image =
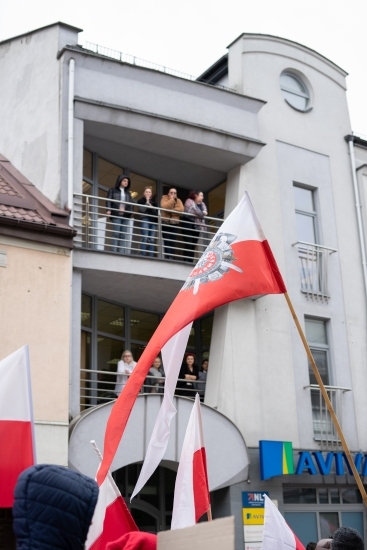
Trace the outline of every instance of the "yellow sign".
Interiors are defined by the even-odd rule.
[[[265,508],[243,508],[243,521],[244,525],[262,525],[264,524],[264,520]]]

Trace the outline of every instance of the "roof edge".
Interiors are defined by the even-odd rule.
[[[258,33],[242,33],[226,47],[229,48],[236,42],[240,39],[244,37],[256,37],[269,39],[275,39],[282,42],[287,42],[294,45],[298,46],[316,56],[321,58],[329,63],[334,66],[337,70],[342,72],[344,76],[348,76],[347,72],[335,63],[315,50],[298,42],[282,37],[274,35]]]
[[[79,33],[79,32],[83,32],[83,29],[68,24],[60,21],[54,23],[35,29],[26,32],[6,39],[2,41],[0,41],[0,45],[1,45],[7,42],[18,39],[31,34],[36,33],[55,26],[59,26],[73,30]]]

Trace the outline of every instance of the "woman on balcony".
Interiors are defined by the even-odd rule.
[[[117,368],[117,373],[115,389],[115,393],[118,397],[126,384],[129,376],[134,369],[137,363],[134,361],[132,353],[130,350],[125,350],[122,354],[121,359],[118,363]]]
[[[185,357],[184,361],[181,368],[179,377],[181,380],[177,386],[181,389],[176,393],[185,397],[189,397],[194,398],[197,391],[195,385],[195,381],[198,379],[199,371],[198,367],[195,363],[195,358],[192,353],[188,353]]]
[[[107,210],[106,214],[110,217],[111,222],[113,226],[113,234],[111,242],[112,251],[124,254],[129,253],[131,247],[130,226],[130,219],[133,208],[131,204],[125,204],[128,203],[132,203],[133,201],[131,194],[129,190],[131,183],[130,178],[124,174],[120,174],[118,177],[114,188],[110,188],[108,192],[107,199],[113,199],[106,202]],[[119,202],[113,202],[111,201],[121,201]]]
[[[151,207],[157,207],[156,203],[152,199],[152,188],[148,186],[149,187],[145,187],[143,197],[137,201],[139,210],[142,215],[141,220],[141,254],[145,256],[148,251],[148,256],[153,257],[154,253],[154,244],[156,240],[157,228],[157,210]]]
[[[182,201],[177,196],[177,190],[174,188],[170,188],[168,194],[162,196],[161,203],[161,208],[166,209],[162,211],[161,215],[162,217],[162,229],[164,244],[165,259],[176,259],[178,254],[177,247],[177,241],[179,234],[180,213],[184,211],[184,207]]]
[[[196,190],[191,190],[184,206],[184,211],[192,215],[186,216],[182,223],[184,226],[183,232],[185,244],[185,254],[184,261],[191,263],[194,261],[195,250],[200,234],[201,233],[206,231],[206,224],[204,217],[208,214],[206,206],[203,200],[204,197],[203,192]]]

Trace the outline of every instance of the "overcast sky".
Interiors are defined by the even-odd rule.
[[[317,51],[347,71],[348,99],[353,131],[367,136],[367,75],[366,34],[367,0],[187,0],[180,2],[173,0],[105,0],[97,2],[90,0],[0,0],[0,41],[55,22],[60,21],[82,28],[84,32],[80,34],[79,43],[89,41],[197,76],[227,51],[225,47],[243,32],[254,32],[276,35],[296,41]]]

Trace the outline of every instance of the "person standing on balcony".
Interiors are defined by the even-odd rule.
[[[115,394],[118,396],[121,392],[126,384],[129,376],[133,371],[137,363],[134,361],[132,353],[130,350],[124,350],[122,354],[121,359],[118,363],[117,368],[117,373],[115,389]]]
[[[209,363],[208,359],[204,359],[202,362],[201,369],[198,374],[198,380],[195,385],[201,401],[204,401],[205,392],[207,375],[208,367],[208,363]]]
[[[184,211],[191,215],[186,217],[183,222],[185,226],[183,230],[185,245],[185,255],[184,260],[187,262],[192,263],[194,259],[195,250],[200,234],[206,232],[206,224],[204,217],[208,214],[206,206],[203,200],[204,197],[203,192],[196,190],[191,190],[184,206]]]
[[[162,229],[164,244],[165,259],[172,259],[172,256],[178,252],[175,250],[178,237],[178,233],[180,220],[180,213],[184,211],[184,207],[182,201],[177,196],[177,190],[174,188],[170,188],[168,194],[162,196],[161,203],[161,207],[171,211],[171,212],[162,211],[161,215],[162,217]]]
[[[148,186],[149,187],[145,187],[143,197],[136,202],[140,205],[138,208],[142,215],[141,220],[141,254],[145,256],[148,251],[148,256],[153,257],[154,253],[154,244],[156,239],[157,227],[157,210],[151,207],[157,207],[156,203],[152,199],[152,188]]]
[[[131,217],[133,209],[132,205],[127,203],[132,203],[133,201],[131,194],[129,190],[131,183],[130,178],[124,174],[120,174],[118,177],[114,188],[110,188],[108,192],[106,205],[107,209],[106,215],[110,217],[113,227],[113,234],[111,244],[113,253],[119,251],[122,255],[128,253],[130,247],[128,235],[129,236],[130,223],[129,218]],[[119,202],[111,202],[113,201],[121,201]]]
[[[178,383],[178,387],[180,390],[176,393],[185,397],[195,398],[196,393],[197,393],[195,381],[198,379],[199,371],[198,367],[195,363],[195,358],[192,353],[188,353],[185,357],[184,361],[181,368],[179,378],[182,380]]]

